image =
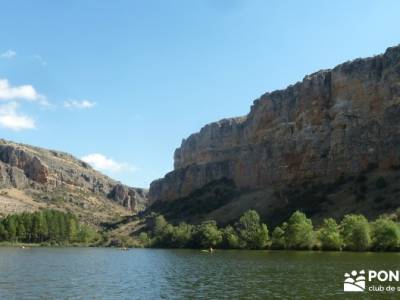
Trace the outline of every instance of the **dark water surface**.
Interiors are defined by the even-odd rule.
[[[90,248],[38,248],[27,250],[15,248],[0,248],[0,299],[308,299],[400,299],[400,292],[390,293],[369,292],[357,293],[343,293],[344,273],[353,270],[395,270],[400,269],[400,253],[343,253],[256,251],[220,251],[210,254],[194,250],[162,250],[136,249],[125,251],[114,249]]]

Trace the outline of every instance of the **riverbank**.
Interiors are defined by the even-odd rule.
[[[98,245],[81,244],[77,243],[71,244],[67,244],[47,243],[29,243],[15,242],[11,242],[3,241],[5,242],[0,242],[0,248],[41,248],[39,247],[46,248],[66,248],[87,247],[87,248],[94,247],[103,247]]]

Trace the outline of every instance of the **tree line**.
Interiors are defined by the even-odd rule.
[[[86,225],[80,224],[78,218],[71,213],[66,213],[55,210],[48,209],[31,213],[26,212],[19,214],[12,214],[0,220],[0,241],[31,243],[55,243],[59,244],[78,243],[84,243],[86,244],[92,242],[98,238],[98,233]]]
[[[339,224],[332,218],[324,219],[322,223],[318,228],[314,228],[311,220],[303,213],[299,211],[294,212],[288,220],[279,226],[275,227],[270,235],[267,225],[261,222],[259,214],[254,210],[249,210],[243,214],[235,224],[220,229],[215,221],[206,221],[198,225],[191,225],[183,222],[176,226],[168,223],[162,215],[155,216],[148,232],[142,232],[139,237],[144,246],[151,247],[184,248],[199,248],[250,249],[325,250],[339,251],[343,250],[356,251],[400,251],[400,224],[395,220],[396,216],[381,216],[370,223],[363,215],[355,214],[345,215]]]

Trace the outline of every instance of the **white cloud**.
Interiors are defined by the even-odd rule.
[[[68,100],[64,102],[64,106],[65,108],[76,109],[88,109],[93,108],[96,104],[97,103],[87,100]]]
[[[0,106],[0,126],[9,129],[16,131],[27,129],[33,129],[36,127],[33,119],[28,116],[19,113],[18,110],[19,105],[15,102],[11,102]]]
[[[94,168],[101,171],[117,172],[132,171],[136,171],[137,169],[138,168],[128,165],[130,164],[125,163],[117,162],[110,158],[109,158],[102,154],[97,153],[93,153],[85,156],[81,158],[83,161],[89,164]]]
[[[0,58],[7,59],[11,59],[15,57],[16,56],[16,52],[10,49],[0,54]]]
[[[20,99],[32,101],[42,100],[46,98],[45,97],[39,94],[32,85],[11,86],[8,80],[6,79],[0,79],[0,99],[3,100],[11,100]]]

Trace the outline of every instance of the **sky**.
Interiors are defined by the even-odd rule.
[[[0,0],[0,138],[67,152],[90,163],[96,169],[131,186],[148,187],[151,181],[161,177],[173,169],[173,153],[182,140],[208,123],[224,118],[244,115],[248,112],[253,101],[265,92],[281,89],[302,79],[306,74],[332,67],[347,60],[379,54],[388,47],[400,44],[399,1],[351,1],[304,1],[220,0],[178,1],[92,0],[49,1]]]

